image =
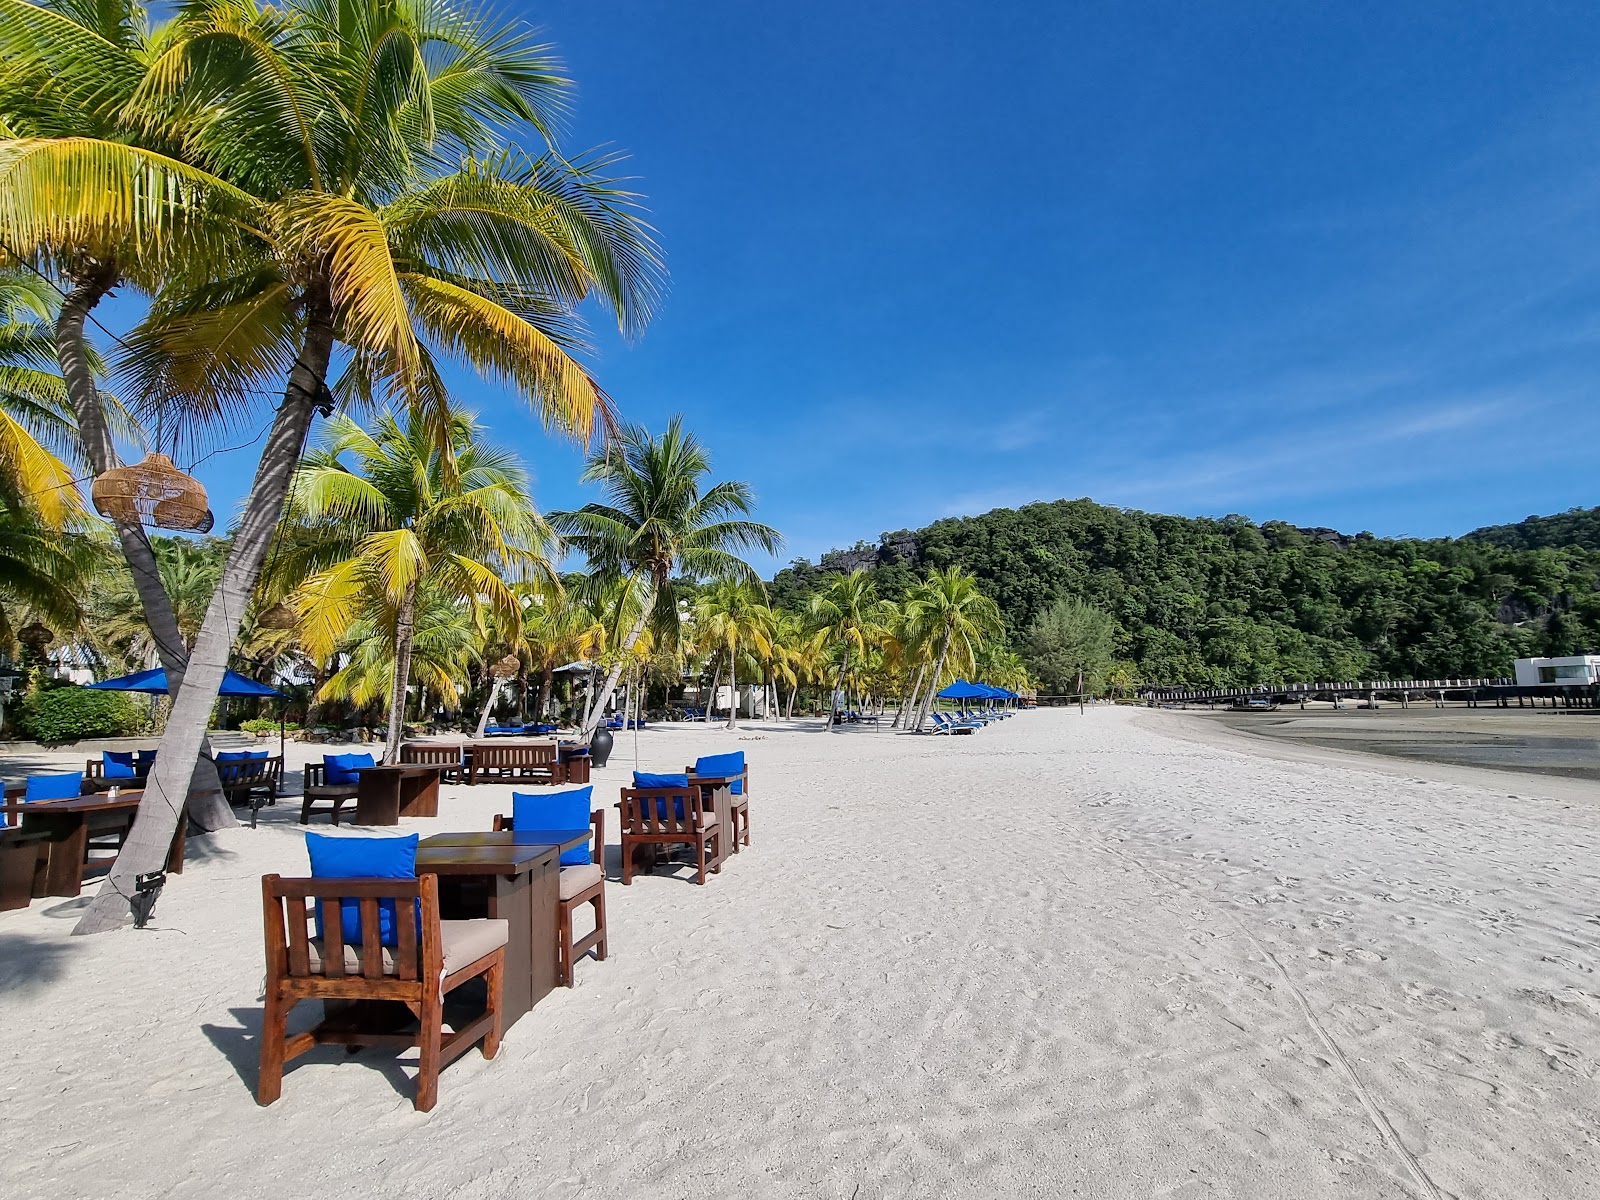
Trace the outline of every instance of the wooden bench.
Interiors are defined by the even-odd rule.
[[[262,878],[267,973],[257,1101],[266,1106],[280,1098],[285,1062],[320,1044],[414,1046],[421,1049],[415,1108],[423,1113],[435,1107],[440,1069],[481,1040],[485,1059],[495,1057],[501,1037],[507,924],[505,920],[440,921],[437,875],[425,874],[415,879],[284,879],[272,874]],[[286,1032],[289,1012],[299,1000],[402,1002],[419,1020],[416,1032],[381,1032],[360,1026],[362,1006],[358,1004],[291,1038]],[[487,979],[486,1010],[454,1033],[443,1033],[445,993],[480,975]],[[359,941],[346,944],[341,899],[359,901]],[[380,939],[380,904],[393,905],[396,946],[384,947]],[[324,899],[327,915],[320,939],[311,925],[315,903]]]
[[[263,804],[275,805],[279,794],[283,764],[281,757],[222,761],[215,763],[223,794],[230,805],[245,803],[250,806],[250,828],[257,828],[257,812]]]
[[[477,784],[480,775],[501,781],[521,781],[552,784],[565,782],[565,773],[559,758],[557,745],[553,742],[515,742],[498,740],[491,742],[474,742],[471,747],[471,759],[468,771],[468,784]]]
[[[446,768],[440,775],[443,782],[461,783],[466,773],[467,747],[462,743],[439,743],[412,742],[401,745],[401,764],[437,765]]]
[[[324,763],[308,763],[304,769],[303,800],[299,824],[307,825],[315,805],[319,803],[330,803],[332,808],[332,823],[337,827],[343,803],[356,799],[358,792],[357,784],[327,784],[326,779],[326,767]]]

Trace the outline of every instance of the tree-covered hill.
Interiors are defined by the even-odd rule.
[[[873,572],[881,595],[896,599],[927,567],[957,564],[976,575],[1003,611],[1014,645],[1040,614],[1063,597],[1080,599],[1112,615],[1121,675],[1149,683],[1229,684],[1295,680],[1508,675],[1515,656],[1600,649],[1600,549],[1566,547],[1508,548],[1478,537],[1421,541],[1346,535],[1230,516],[1220,519],[1174,517],[1108,507],[1084,499],[1027,505],[883,535],[881,542],[823,556],[820,565],[798,560],[772,580],[773,602],[796,607],[831,572],[862,566]]]
[[[1600,507],[1587,509],[1574,508],[1562,513],[1548,516],[1530,516],[1514,524],[1483,527],[1466,534],[1463,539],[1487,543],[1511,549],[1576,548],[1600,552]]]

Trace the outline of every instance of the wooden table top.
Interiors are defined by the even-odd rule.
[[[551,852],[572,848],[588,838],[590,831],[535,831],[526,832],[480,832],[434,835],[419,842],[416,863],[418,870],[438,874],[484,875],[517,875]]]
[[[77,797],[55,800],[24,801],[7,798],[3,806],[7,812],[25,814],[29,812],[46,813],[112,811],[137,806],[144,792],[140,791],[123,791],[115,800],[102,793],[81,795]]]
[[[438,773],[448,769],[449,764],[405,763],[381,764],[368,767],[356,767],[351,769],[358,773],[391,773],[403,775],[408,774]]]

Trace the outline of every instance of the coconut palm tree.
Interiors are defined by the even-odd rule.
[[[459,706],[458,684],[466,679],[469,664],[475,659],[480,641],[479,631],[469,607],[447,590],[424,585],[413,596],[411,608],[411,639],[406,651],[406,674],[417,681],[424,700],[430,693],[447,710],[454,711]],[[393,727],[392,694],[399,667],[396,630],[399,612],[386,596],[376,593],[367,595],[358,606],[336,649],[344,663],[319,690],[318,698],[327,701],[340,700],[364,708],[382,703],[389,707],[389,719]]]
[[[721,580],[697,596],[694,602],[695,625],[702,636],[702,645],[727,653],[730,667],[730,700],[726,728],[735,729],[738,703],[738,660],[741,652],[766,658],[771,655],[774,617],[758,585],[732,580]]]
[[[862,568],[845,575],[836,575],[809,599],[808,613],[813,629],[822,633],[826,644],[840,652],[837,674],[830,699],[827,728],[832,729],[837,722],[839,703],[854,656],[858,659],[866,654],[868,646],[879,638],[888,614],[870,575]]]
[[[503,635],[514,645],[521,637],[522,602],[505,576],[556,581],[547,556],[553,537],[528,494],[528,477],[514,455],[484,442],[471,415],[452,409],[447,413],[448,448],[436,445],[429,422],[418,416],[403,426],[390,412],[380,415],[371,434],[348,415],[330,418],[321,445],[302,462],[290,506],[291,522],[321,535],[290,569],[316,567],[301,585],[294,602],[301,619],[301,639],[313,657],[325,654],[343,639],[363,608],[377,602],[394,617],[383,636],[393,641],[386,761],[398,761],[410,681],[417,595],[424,582],[437,594],[460,601],[475,618],[484,606],[493,610]]]
[[[592,571],[600,576],[625,580],[639,595],[638,611],[583,722],[585,737],[596,729],[627,660],[652,617],[670,634],[677,632],[678,612],[672,581],[675,575],[758,584],[759,576],[738,554],[753,549],[775,552],[782,540],[773,528],[744,518],[754,504],[751,490],[744,482],[724,481],[702,490],[710,458],[696,437],[683,429],[681,417],[674,416],[662,436],[654,437],[642,425],[623,428],[615,445],[592,454],[582,479],[601,484],[605,499],[580,510],[551,514],[552,524],[587,556]]]
[[[159,653],[147,621],[142,598],[130,573],[124,569],[110,569],[90,602],[89,633],[99,652],[131,671],[159,665]],[[158,536],[149,540],[160,573],[163,591],[172,603],[173,614],[185,649],[193,643],[219,578],[227,547],[218,543]]]
[[[507,136],[524,130],[543,140],[568,84],[524,26],[491,23],[445,0],[380,0],[355,6],[312,0],[257,10],[232,0],[198,0],[182,9],[176,30],[150,46],[132,100],[138,123],[174,131],[189,159],[99,131],[60,137],[41,126],[0,144],[0,239],[24,257],[52,265],[70,259],[78,271],[62,315],[81,322],[110,279],[142,277],[162,288],[121,365],[146,404],[204,415],[231,413],[287,375],[217,593],[193,649],[145,799],[148,809],[80,931],[120,924],[132,873],[152,869],[181,807],[179,770],[199,752],[200,736],[315,409],[334,401],[326,378],[337,346],[349,354],[339,394],[354,399],[392,397],[430,411],[442,437],[444,402],[436,361],[450,356],[523,392],[548,424],[582,439],[610,415],[607,399],[568,351],[578,333],[573,311],[585,298],[599,298],[629,332],[647,320],[658,274],[656,253],[626,194],[603,176],[606,163],[575,165],[553,152],[530,157],[507,146]],[[104,36],[64,37],[54,28],[21,39],[22,63],[50,74],[106,56]],[[92,85],[70,90],[96,120],[117,101]]]
[[[935,694],[944,684],[947,665],[958,671],[970,670],[978,647],[986,637],[998,636],[1004,627],[997,604],[980,591],[976,579],[956,565],[944,570],[933,568],[927,580],[911,590],[905,603],[908,617],[921,625],[931,643],[940,647],[912,729],[919,732],[927,718]]]

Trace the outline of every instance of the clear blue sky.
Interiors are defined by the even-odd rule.
[[[561,2],[512,9],[541,25],[563,54],[581,88],[566,146],[627,148],[668,254],[672,288],[659,318],[636,345],[601,336],[594,369],[628,418],[656,426],[679,411],[712,447],[718,473],[751,481],[764,518],[786,534],[785,560],[950,515],[1067,496],[1184,515],[1229,513],[1395,535],[1449,536],[1479,525],[1600,501],[1600,411],[1593,399],[1600,340],[1600,30],[1591,4],[1028,3],[937,0],[757,5],[719,0]],[[543,507],[580,504],[577,454],[545,439],[512,399],[461,376],[459,394],[530,461]],[[237,495],[255,462],[247,451],[215,457],[200,469],[222,507]]]

